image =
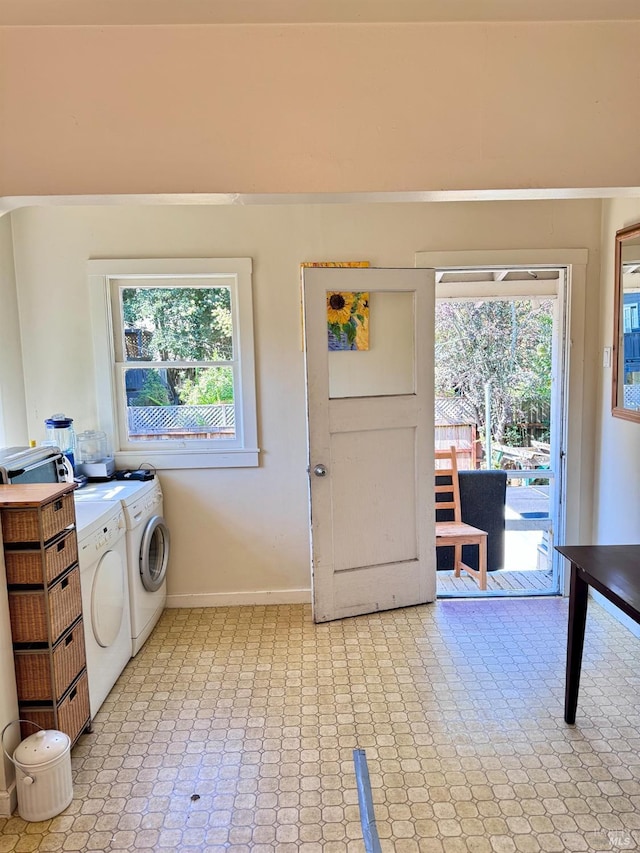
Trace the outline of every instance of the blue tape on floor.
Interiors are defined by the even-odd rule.
[[[362,830],[366,853],[381,853],[381,847],[375,821],[370,780],[366,758],[365,749],[354,749],[353,754]]]

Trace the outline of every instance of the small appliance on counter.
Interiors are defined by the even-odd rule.
[[[20,446],[16,447],[0,448],[0,484],[55,483],[69,481],[70,463],[58,447],[49,446],[33,447]]]
[[[127,469],[125,470],[119,470],[115,472],[115,479],[119,481],[138,481],[145,482],[154,479],[155,475],[152,471],[145,469],[139,469],[133,470]]]
[[[57,413],[46,419],[45,424],[47,432],[47,436],[46,445],[59,448],[69,461],[75,471],[75,461],[76,441],[73,420],[62,413]]]
[[[75,469],[77,474],[83,475],[89,480],[107,480],[111,478],[115,469],[115,463],[113,455],[109,449],[106,433],[98,430],[87,430],[78,434],[76,442],[76,462]]]

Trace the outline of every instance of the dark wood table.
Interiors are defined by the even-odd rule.
[[[564,719],[569,724],[575,724],[587,609],[588,587],[591,586],[636,622],[640,624],[640,545],[598,545],[594,546],[556,546],[556,550],[571,562],[571,576],[569,604],[567,658]]]

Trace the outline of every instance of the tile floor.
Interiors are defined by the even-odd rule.
[[[448,601],[314,627],[308,607],[283,606],[166,611],[148,643],[126,669],[95,720],[93,733],[82,737],[73,750],[74,800],[66,812],[50,821],[28,824],[16,817],[0,820],[0,851],[129,851],[355,853],[363,850],[352,753],[355,747],[366,749],[379,835],[384,853],[519,853],[640,850],[640,642],[595,604],[590,605],[577,725],[569,728],[562,720],[566,602],[559,599],[495,600]]]

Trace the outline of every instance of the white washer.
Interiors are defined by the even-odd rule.
[[[130,612],[124,512],[120,505],[114,504],[84,502],[76,507],[76,518],[89,695],[90,715],[94,718],[131,656]]]
[[[115,481],[91,483],[74,493],[76,506],[96,500],[109,503],[120,502],[125,514],[130,604],[131,608],[131,642],[132,656],[136,655],[152,631],[164,608],[166,601],[166,575],[170,546],[169,532],[163,517],[163,497],[158,479],[147,481]]]

